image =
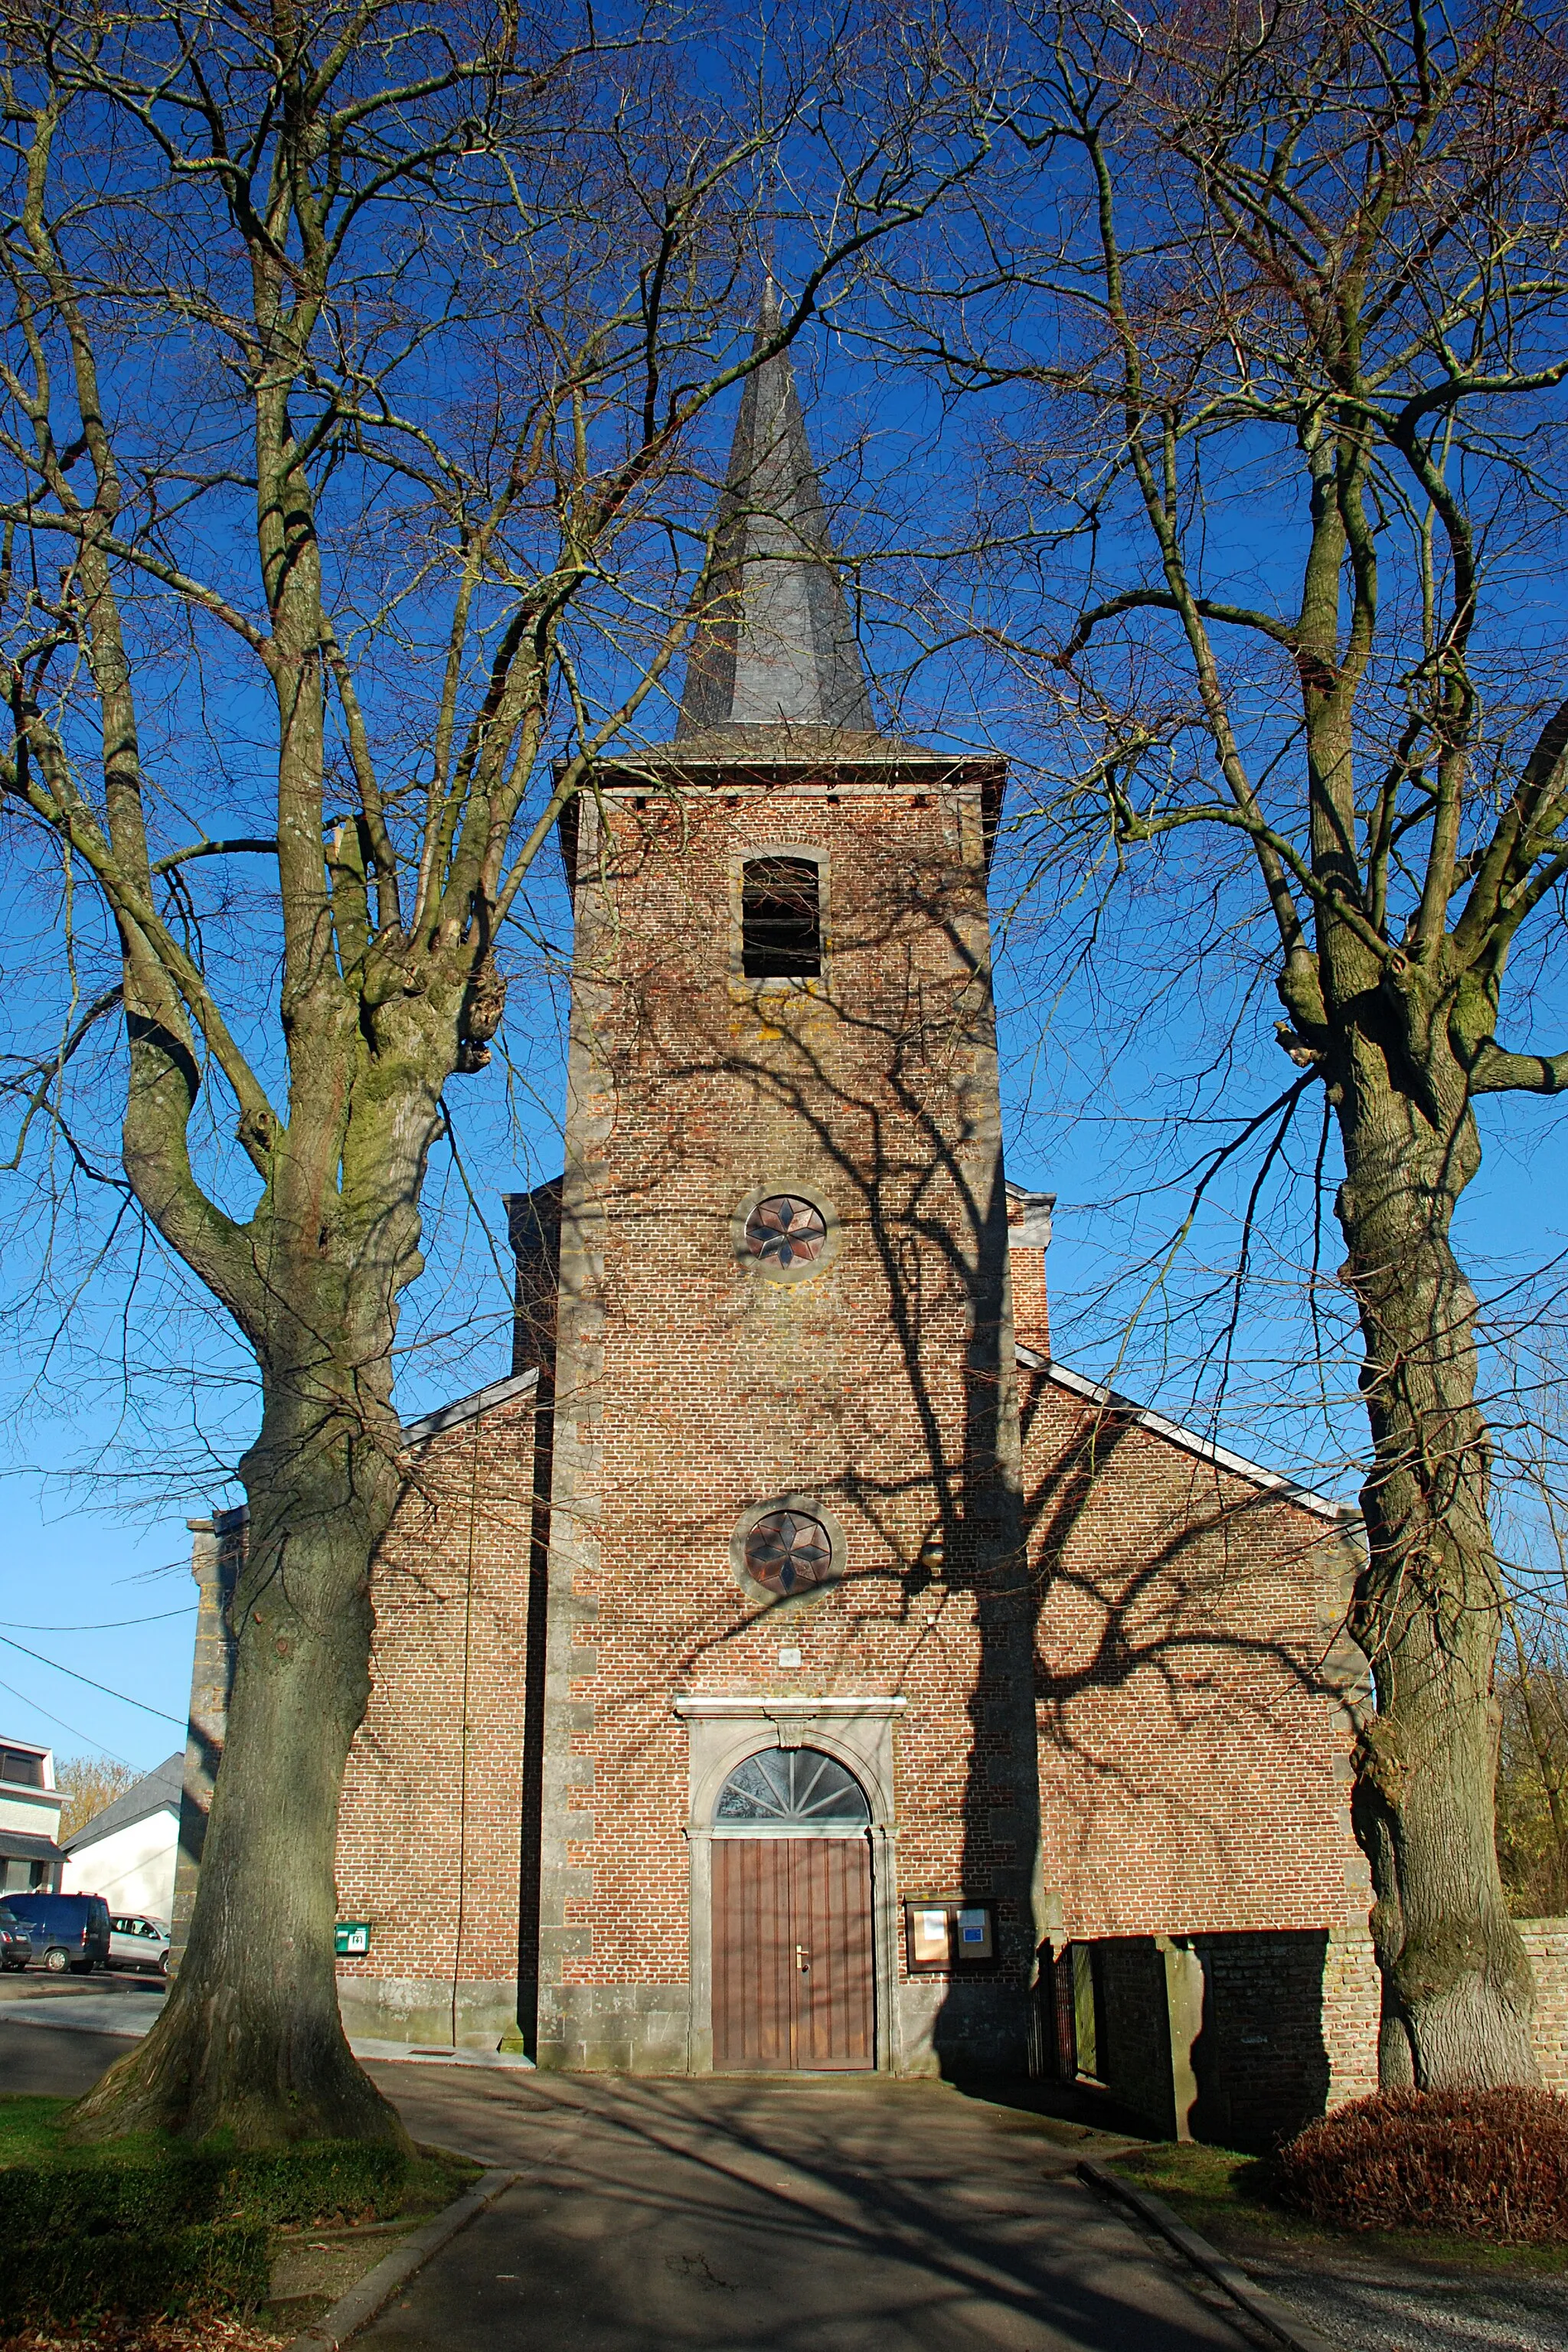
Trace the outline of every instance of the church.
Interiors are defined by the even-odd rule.
[[[1053,1198],[1011,1181],[1005,1166],[992,1000],[986,880],[1006,782],[998,758],[942,753],[878,730],[787,355],[747,379],[718,520],[719,580],[690,657],[675,740],[609,761],[559,830],[575,919],[563,1175],[508,1202],[518,1275],[510,1372],[407,1429],[408,1487],[376,1567],[373,1694],[343,1785],[338,1851],[340,1990],[350,2034],[384,2045],[522,2052],[541,2068],[1066,2075],[1101,2082],[1158,2129],[1258,2143],[1373,2082],[1377,1989],[1366,1937],[1368,1875],[1350,1827],[1351,1757],[1366,1666],[1341,1630],[1357,1532],[1345,1511],[1053,1358],[1046,1279]],[[201,1598],[175,1934],[188,1907],[226,1696],[225,1608],[244,1517],[193,1521]]]

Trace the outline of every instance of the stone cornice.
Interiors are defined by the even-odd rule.
[[[903,1696],[832,1696],[713,1694],[696,1693],[678,1695],[672,1703],[675,1715],[683,1717],[889,1717],[904,1710],[909,1703]]]

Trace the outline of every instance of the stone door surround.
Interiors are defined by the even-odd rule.
[[[908,1705],[902,1696],[766,1696],[691,1694],[676,1697],[673,1710],[689,1727],[689,1811],[686,1830],[690,1859],[690,1991],[689,2070],[695,2074],[712,2072],[712,1847],[714,1809],[727,1776],[747,1757],[769,1748],[815,1748],[833,1757],[853,1773],[865,1790],[869,1809],[878,2070],[893,2072],[899,1948],[893,1724]]]

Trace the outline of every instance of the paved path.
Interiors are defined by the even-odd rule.
[[[1071,2173],[1079,2149],[1037,2116],[927,2084],[585,2080],[398,2065],[372,2066],[416,2135],[524,2171],[523,2182],[448,2250],[359,2343],[391,2352],[505,2352],[545,2343],[557,2352],[961,2352],[999,2345],[1028,2352],[1231,2352],[1263,2340],[1172,2256],[1079,2187]],[[1251,2240],[1228,2251],[1346,2352],[1563,2352],[1568,2346],[1568,2278],[1450,2272]],[[40,2031],[0,2002],[0,2088],[79,2095],[128,2046],[120,2033]]]
[[[543,2344],[574,2352],[1234,2352],[1256,2340],[1191,2289],[1184,2273],[1075,2180],[1075,2151],[1048,2137],[1037,2117],[931,2084],[858,2081],[690,2082],[483,2076],[374,2068],[416,2134],[523,2170],[525,2179],[451,2245],[357,2343],[386,2352],[488,2352]]]

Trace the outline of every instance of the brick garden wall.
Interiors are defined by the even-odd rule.
[[[1380,1981],[1364,1918],[1332,1932],[1324,1962],[1321,2038],[1329,2057],[1330,2081],[1326,2105],[1331,2107],[1373,2093],[1377,2087],[1377,2046],[1381,2002]]]
[[[1179,2126],[1173,2090],[1184,2084],[1193,2100],[1184,2121],[1191,2137],[1219,2146],[1263,2151],[1330,2109],[1376,2091],[1380,1987],[1370,1936],[1363,1924],[1328,1931],[1195,1937],[1181,1942],[1202,1967],[1201,2001],[1189,2019],[1170,2000],[1166,1958],[1154,1937],[1104,1938],[1089,1947],[1097,1994],[1096,2078],[1156,2133],[1170,2133]],[[1546,2087],[1568,2094],[1568,1919],[1518,1922],[1536,1977],[1535,2050]],[[1079,2056],[1071,2024],[1070,1956],[1064,1952],[1054,1970],[1064,2063],[1069,2075]]]
[[[1330,2105],[1373,2093],[1377,2088],[1376,2045],[1380,2002],[1379,1979],[1370,1937],[1363,1925],[1338,1933],[1331,1940],[1323,1981],[1323,2036],[1331,2053],[1332,2070]],[[1568,1918],[1516,1921],[1534,1972],[1536,2000],[1533,2040],[1542,2080],[1549,2088],[1568,2094]]]
[[[1536,1995],[1534,2043],[1543,2080],[1550,2088],[1568,2094],[1568,1918],[1521,1920],[1518,1924],[1534,1970]]]
[[[1169,2135],[1174,2126],[1165,1965],[1152,1937],[1130,1937],[1102,1940],[1094,1947],[1094,1976],[1099,2045],[1099,2076],[1120,2104],[1140,2116],[1154,2135]]]

